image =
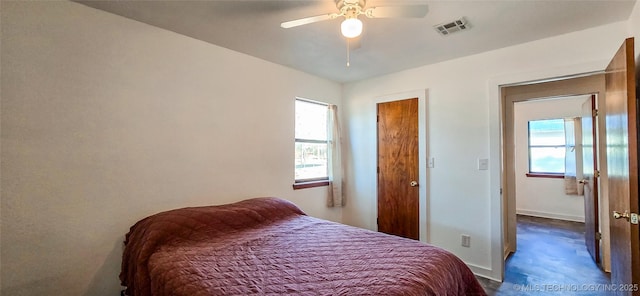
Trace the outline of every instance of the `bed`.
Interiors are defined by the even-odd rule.
[[[292,203],[279,198],[256,198],[228,205],[185,208],[159,213],[137,222],[126,236],[120,280],[126,288],[124,294],[132,296],[197,295],[458,295],[486,295],[470,270],[460,259],[445,250],[420,242],[310,217]]]

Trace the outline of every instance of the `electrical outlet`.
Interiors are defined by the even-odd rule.
[[[463,234],[461,237],[461,245],[464,247],[470,247],[470,236],[468,235]]]

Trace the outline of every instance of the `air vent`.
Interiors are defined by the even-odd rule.
[[[453,33],[460,31],[469,29],[469,25],[464,18],[460,18],[460,19],[445,23],[444,23],[434,26],[434,28],[437,32],[443,36],[447,36]]]

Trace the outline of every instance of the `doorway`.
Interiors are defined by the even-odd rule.
[[[598,179],[597,175],[598,166],[596,150],[598,141],[596,130],[597,126],[596,95],[585,95],[539,99],[514,103],[515,163],[516,179],[516,214],[565,221],[572,221],[582,225],[583,238],[582,243],[597,265],[601,265],[598,202]]]
[[[501,95],[503,107],[504,124],[503,128],[505,146],[504,153],[504,164],[515,164],[517,157],[514,147],[516,139],[514,108],[517,102],[533,102],[554,97],[561,97],[596,94],[604,94],[604,73],[595,74],[531,84],[510,86],[501,88]],[[504,225],[504,254],[505,258],[510,254],[517,251],[517,237],[516,233],[517,225],[516,215],[517,209],[516,203],[517,187],[523,185],[518,183],[518,177],[526,172],[517,171],[515,165],[507,165],[504,171],[503,199],[504,205],[503,217]],[[598,203],[600,211],[599,230],[592,231],[602,233],[601,250],[604,270],[609,272],[609,248],[608,215],[602,213],[608,212],[606,184],[606,173],[602,173],[601,178],[600,191]],[[598,157],[601,172],[606,170],[606,159]],[[603,126],[605,116],[599,116],[597,125]],[[604,129],[600,129],[597,136],[602,139],[604,135]],[[581,108],[579,104],[576,112],[581,113]],[[604,115],[605,109],[601,108],[600,112]],[[568,217],[548,217],[563,219]],[[604,151],[600,142],[600,151]]]
[[[598,132],[599,137],[606,140],[600,141],[599,151],[604,151],[599,158],[601,183],[600,195],[602,207],[600,211],[602,238],[610,240],[610,257],[607,261],[607,251],[605,247],[605,264],[609,261],[611,273],[611,283],[617,285],[628,284],[628,285],[640,283],[640,253],[638,229],[638,152],[638,115],[636,90],[638,82],[635,78],[634,59],[634,38],[627,38],[616,53],[604,72],[600,71],[584,74],[580,77],[590,77],[603,74],[607,85],[597,92],[605,101],[600,103],[603,115],[598,118],[598,124],[602,127]],[[505,191],[498,201],[502,207],[503,247],[500,251],[507,253],[516,249],[515,234],[511,229],[514,224],[515,205],[513,191],[516,186],[513,182],[514,170],[510,163],[513,159],[513,132],[508,130],[513,123],[513,108],[514,98],[508,99],[508,87],[503,84],[496,84],[499,97],[497,110],[501,117],[503,144],[498,145],[502,148],[501,164],[504,164],[504,171],[500,173],[501,195]],[[618,291],[620,295],[631,295],[632,291]],[[555,89],[542,90],[543,93],[553,93]],[[565,78],[559,78],[553,82],[570,80]],[[604,235],[604,231],[610,230],[610,235]],[[525,87],[524,82],[518,87]]]

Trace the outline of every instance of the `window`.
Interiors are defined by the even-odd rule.
[[[328,180],[328,140],[327,131],[328,119],[327,115],[328,111],[328,105],[322,103],[300,99],[296,99],[295,104],[295,183],[301,183]]]
[[[564,119],[550,119],[548,120],[537,120],[528,122],[529,156],[529,172],[528,176],[543,175],[551,175],[562,176],[565,171],[565,155],[566,151],[565,140],[565,128]]]

